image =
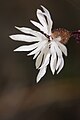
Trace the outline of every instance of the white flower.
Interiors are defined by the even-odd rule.
[[[42,11],[38,9],[37,12],[37,16],[40,23],[36,22],[31,20],[31,23],[40,29],[41,32],[36,31],[29,28],[21,27],[15,27],[22,32],[28,34],[26,35],[22,34],[12,35],[10,37],[11,39],[19,41],[31,42],[34,44],[29,45],[25,45],[21,46],[14,50],[15,51],[31,51],[28,55],[28,56],[30,55],[34,55],[33,59],[36,59],[35,65],[37,70],[38,68],[39,72],[37,76],[37,82],[39,82],[41,78],[45,75],[47,67],[47,66],[50,62],[50,66],[53,76],[56,70],[58,75],[59,71],[60,72],[64,65],[64,61],[63,57],[62,52],[67,56],[67,50],[65,46],[60,42],[61,40],[61,36],[55,37],[53,36],[52,38],[52,27],[53,23],[51,19],[50,13],[49,12],[45,7],[41,6],[43,9],[43,11]]]

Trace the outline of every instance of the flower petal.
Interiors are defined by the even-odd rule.
[[[61,64],[61,57],[58,57],[57,65],[56,66],[56,70],[58,70],[58,69]]]
[[[42,47],[43,49],[46,44],[46,41],[41,41],[43,42],[39,42],[39,44],[37,48],[28,54],[28,55],[32,55],[37,53],[37,52],[41,51]]]
[[[47,23],[43,13],[41,10],[37,9],[37,16],[41,24],[45,27],[47,26]]]
[[[43,26],[39,23],[35,21],[31,20],[30,21],[31,23],[37,27],[42,31],[43,31]]]
[[[41,51],[42,46],[37,47],[35,50],[34,50],[28,54],[28,56],[36,54],[36,53]]]
[[[59,58],[60,57],[62,56],[62,53],[56,42],[51,43],[53,44],[56,52]]]
[[[39,44],[37,43],[30,45],[25,45],[21,46],[14,50],[15,51],[30,51],[36,48],[36,46],[37,48]]]
[[[43,9],[45,13],[44,15],[47,17],[48,25],[48,35],[51,35],[51,31],[53,23],[51,19],[50,13],[49,12],[45,7],[41,5],[41,6]]]
[[[62,43],[58,42],[57,43],[58,45],[61,50],[64,54],[66,57],[67,55],[67,50],[66,45],[65,47]]]
[[[37,59],[35,58],[39,55],[40,51],[39,51],[36,53],[35,54],[33,58],[33,59]]]
[[[57,56],[56,55],[55,48],[54,51],[52,55],[51,56],[50,67],[53,74],[54,75],[56,68]]]
[[[16,34],[18,35],[11,35],[10,38],[14,40],[27,42],[33,42],[38,41],[40,40],[36,37],[26,35],[20,34]]]
[[[47,44],[44,49],[43,54],[44,52],[43,62],[40,68],[38,69],[40,69],[48,65],[49,63],[50,53],[49,52],[49,48],[48,44]]]
[[[46,30],[45,27],[44,27],[39,23],[32,20],[31,19],[31,23],[37,27],[43,32],[46,34]]]
[[[57,71],[58,69],[57,74],[60,72],[64,65],[64,61],[61,50],[56,46],[55,49],[58,57],[57,66],[56,64],[56,69]]]
[[[64,65],[64,61],[63,58],[62,53],[56,42],[55,41],[51,44],[54,46],[56,53],[58,57],[57,66],[56,64],[56,69],[57,71],[58,69],[57,74],[60,72]]]
[[[36,69],[38,69],[41,64],[43,56],[43,51],[41,51],[41,52],[38,56],[36,60],[36,64],[34,65],[36,65]]]
[[[20,27],[16,27],[16,26],[14,27],[24,33],[28,34],[33,35],[39,38],[45,39],[45,35],[44,35],[41,33],[37,31],[30,29],[32,28]]]
[[[37,16],[40,22],[43,26],[45,31],[43,32],[47,34],[48,32],[48,27],[47,22],[44,15],[42,11],[38,9],[37,12]]]
[[[64,60],[62,56],[61,58],[61,62],[59,66],[59,68],[57,72],[57,74],[61,71],[64,65]]]
[[[40,69],[47,66],[49,63],[50,58],[50,54],[49,52],[46,56],[45,58],[44,56],[44,61],[41,67],[40,68]]]
[[[43,67],[42,70],[41,68],[37,76],[37,81],[36,79],[37,82],[37,84],[44,75],[45,75],[47,67]]]

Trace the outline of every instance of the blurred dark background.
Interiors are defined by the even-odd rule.
[[[14,49],[19,46],[24,44],[26,43],[12,41],[9,37],[9,35],[13,34],[20,33],[19,31],[14,28],[14,26],[23,26],[30,27],[33,29],[37,30],[37,28],[33,26],[30,22],[30,18],[37,21],[36,14],[36,10],[41,7],[39,6],[41,5],[45,6],[50,12],[55,24],[54,23],[54,28],[57,28],[62,27],[72,31],[79,29],[80,29],[80,0],[33,0],[10,0],[4,1],[6,0],[0,0],[0,120],[80,120],[80,44],[76,44],[75,40],[71,38],[68,44],[67,43],[68,53],[68,57],[65,58],[65,65],[63,70],[57,75],[53,76],[48,66],[47,73],[37,85],[36,82],[36,76],[38,72],[35,68],[35,61],[32,60],[32,57],[27,57],[27,53],[25,52],[13,52]]]

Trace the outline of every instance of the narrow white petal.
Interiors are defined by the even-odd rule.
[[[35,58],[39,55],[40,51],[39,51],[36,53],[35,54],[33,58],[33,59],[37,59]]]
[[[39,23],[35,21],[31,20],[30,21],[31,23],[37,27],[42,31],[43,30],[43,26]]]
[[[36,37],[31,36],[27,35],[19,34],[15,34],[17,35],[11,35],[10,38],[14,40],[27,42],[33,42],[38,41],[40,40]]]
[[[49,11],[43,6],[41,4],[41,6],[46,14],[47,17],[51,18]]]
[[[37,12],[37,16],[40,22],[43,26],[45,31],[43,32],[47,34],[48,34],[48,27],[47,22],[45,18],[44,13],[40,10],[38,8]]]
[[[37,82],[37,84],[44,75],[45,75],[47,67],[45,67],[41,69],[40,70],[37,76],[37,81],[36,79]]]
[[[61,71],[64,65],[64,60],[62,56],[61,58],[61,62],[59,68],[57,72],[57,74]]]
[[[52,41],[50,50],[51,54],[52,54],[56,53],[55,48],[55,42],[53,42]]]
[[[42,32],[47,33],[46,30],[46,28],[44,27],[39,23],[31,20],[31,23],[40,29]]]
[[[57,43],[58,45],[61,50],[64,54],[66,57],[67,55],[67,50],[66,45],[65,47],[62,43],[58,42]]]
[[[16,27],[16,26],[14,27],[24,33],[28,34],[33,35],[39,38],[39,37],[44,38],[46,37],[41,33],[37,31],[30,29],[32,28],[20,27]]]
[[[43,51],[41,51],[41,52],[38,56],[36,60],[36,64],[34,65],[36,65],[36,69],[38,69],[41,64],[43,56]]]
[[[36,48],[39,44],[37,43],[30,45],[25,45],[21,46],[14,50],[15,51],[30,51]]]
[[[58,46],[56,42],[53,43],[53,44],[56,52],[59,58],[60,57],[62,56],[62,52]]]
[[[48,53],[44,59],[44,61],[41,67],[40,68],[40,69],[46,67],[49,63],[50,57],[50,53]]]
[[[47,26],[47,23],[42,11],[38,9],[37,10],[37,16],[41,24],[45,27]]]
[[[29,34],[36,36],[37,36],[37,31],[32,30],[31,28],[21,27],[16,27],[16,26],[14,27],[24,33]]]
[[[57,65],[56,66],[56,70],[58,70],[59,66],[60,66],[62,61],[61,62],[61,57],[58,57]]]
[[[41,6],[43,9],[45,13],[44,15],[47,17],[48,25],[48,34],[51,35],[51,31],[53,23],[51,19],[50,13],[49,12],[46,8],[41,5]]]
[[[48,66],[43,66],[45,67],[40,68],[40,70],[37,76],[37,82],[39,82],[41,78],[45,75],[47,67]],[[49,50],[49,49],[48,45],[46,45],[43,51],[44,56],[42,64],[43,65],[45,61],[46,56]]]
[[[50,67],[53,74],[54,75],[56,68],[56,63],[57,59],[55,51],[54,54],[51,56]]]
[[[58,69],[57,74],[60,72],[64,65],[64,61],[61,50],[56,46],[55,49],[58,57],[57,66],[56,64],[56,69],[57,71]]]
[[[57,66],[56,64],[56,69],[57,71],[58,69],[57,74],[60,72],[64,65],[64,59],[63,58],[61,49],[59,48],[56,42],[53,42],[52,45],[54,45],[55,50],[58,57]]]
[[[58,58],[57,65],[56,66],[56,70],[61,66],[62,60],[62,53],[60,49],[58,48],[57,47],[56,51]]]
[[[38,51],[39,53],[42,47],[38,46],[40,47],[38,47],[34,50],[28,54],[28,56],[36,54]]]
[[[57,65],[56,65],[56,70],[60,71],[60,70],[62,67],[61,66],[62,66],[62,59],[63,57],[62,57],[62,53],[56,42],[55,41],[52,44],[53,45],[58,58]],[[59,69],[59,70],[58,69]]]
[[[49,63],[48,58],[49,60],[50,55],[49,51],[49,47],[48,44],[47,44],[44,49],[43,54],[44,54],[42,66],[41,65],[40,69],[46,65],[46,67]]]
[[[46,45],[46,41],[41,41],[43,42],[39,42],[39,44],[37,48],[28,54],[28,55],[32,55],[37,53],[37,52],[41,51],[42,48]]]

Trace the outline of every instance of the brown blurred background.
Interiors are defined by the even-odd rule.
[[[80,0],[26,0],[0,0],[0,120],[80,120],[80,44],[76,44],[76,42],[74,39],[70,39],[69,43],[67,44],[68,52],[68,56],[65,60],[65,65],[64,69],[60,72],[60,74],[53,76],[48,66],[47,73],[37,85],[35,80],[38,72],[35,68],[35,64],[31,57],[27,57],[27,53],[25,52],[13,52],[14,49],[19,46],[25,44],[24,42],[18,42],[12,41],[9,37],[9,35],[13,34],[20,33],[19,31],[14,28],[14,26],[23,26],[30,27],[33,29],[37,30],[37,28],[33,26],[30,22],[30,19],[37,20],[36,15],[36,9],[41,7],[39,6],[42,5],[46,7],[50,12],[55,24],[54,23],[54,28],[64,27],[65,28],[71,31],[75,30],[80,29]]]

